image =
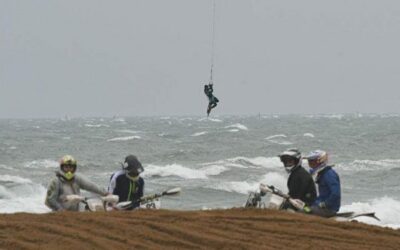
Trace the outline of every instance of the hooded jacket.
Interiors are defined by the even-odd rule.
[[[103,189],[102,189],[82,176],[75,173],[73,180],[67,180],[63,177],[63,173],[60,171],[56,171],[56,177],[52,179],[48,186],[47,191],[45,202],[45,205],[54,211],[62,210],[77,211],[79,210],[79,204],[72,204],[66,201],[65,200],[66,196],[74,194],[76,195],[80,195],[80,189],[86,190],[100,195],[105,195],[108,193]]]

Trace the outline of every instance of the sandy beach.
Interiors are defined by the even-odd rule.
[[[196,211],[174,211],[162,210],[154,211],[146,210],[130,212],[115,212],[81,213],[67,212],[44,214],[33,214],[21,213],[0,215],[0,249],[153,249],[398,249],[400,245],[400,230],[372,226],[356,222],[337,222],[330,219],[324,219],[310,216],[279,211],[250,209],[230,209],[228,210]]]

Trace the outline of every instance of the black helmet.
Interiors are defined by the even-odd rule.
[[[289,172],[295,167],[301,165],[302,156],[300,151],[297,149],[293,148],[291,149],[285,150],[284,152],[279,155],[281,161],[284,165],[286,170]],[[289,160],[293,160],[295,164],[292,166],[286,166],[286,162]]]
[[[130,175],[137,175],[144,171],[142,164],[140,162],[136,156],[132,155],[128,155],[125,159],[123,166],[123,169]]]

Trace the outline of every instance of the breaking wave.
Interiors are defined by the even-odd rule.
[[[282,138],[286,138],[288,137],[284,134],[276,134],[278,135],[274,135],[264,138],[267,140],[272,143],[282,145],[292,145],[293,143]]]
[[[109,142],[122,141],[127,141],[137,139],[141,139],[141,137],[139,136],[127,136],[125,137],[118,137],[106,140]]]
[[[225,127],[226,128],[235,128],[241,130],[246,130],[247,132],[248,128],[246,126],[239,123],[235,123],[237,124],[233,124]]]
[[[46,192],[45,188],[39,184],[34,183],[30,180],[18,176],[4,175],[0,175],[0,213],[30,212],[37,213],[42,213],[51,211],[44,205],[44,200]]]
[[[30,162],[26,162],[24,165],[24,167],[29,168],[33,168],[37,169],[44,168],[57,168],[59,167],[59,163],[57,161],[50,159],[42,159],[40,160],[35,160]]]
[[[244,157],[233,157],[235,158],[231,158],[203,164],[204,165],[224,166],[229,168],[233,167],[234,168],[263,168],[276,169],[280,167],[281,167],[281,163],[278,157],[256,157],[252,158]]]
[[[353,162],[349,163],[343,163],[337,164],[337,167],[343,169],[343,170],[362,171],[374,171],[378,170],[380,171],[384,169],[389,170],[393,168],[398,168],[400,165],[400,159],[384,159],[382,160],[354,160]]]
[[[199,122],[208,121],[215,122],[219,122],[217,123],[224,122],[222,120],[214,118],[202,118],[198,120]]]
[[[357,220],[358,221],[374,225],[392,227],[390,228],[399,229],[400,227],[400,201],[386,196],[379,198],[373,199],[368,202],[354,202],[351,204],[342,206],[340,212],[353,211],[358,213],[362,213],[375,212],[375,214],[381,221],[377,221],[371,218],[365,217],[358,217]]]
[[[306,137],[314,138],[315,136],[311,133],[304,133],[303,136]]]
[[[259,187],[260,183],[268,184],[269,185],[273,185],[277,187],[287,193],[286,182],[286,177],[278,173],[274,172],[270,172],[262,176],[259,181],[247,182],[249,181],[237,181],[225,182],[214,184],[208,185],[207,187],[212,189],[243,194],[247,194],[250,192],[259,191]]]
[[[191,136],[195,137],[207,134],[209,132],[203,131],[202,132],[198,132],[191,135]]]
[[[165,177],[170,176],[176,176],[185,179],[206,179],[210,176],[218,175],[223,172],[227,170],[227,168],[223,166],[208,166],[197,169],[188,168],[178,164],[173,164],[162,166],[154,165],[150,165],[146,166],[146,171],[142,174],[144,177],[157,176]]]
[[[111,127],[109,125],[105,124],[85,124],[84,126],[86,127],[93,128],[107,127]]]

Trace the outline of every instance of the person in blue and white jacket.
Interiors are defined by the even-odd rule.
[[[319,150],[315,150],[305,157],[308,161],[310,172],[317,186],[317,197],[311,207],[305,209],[306,212],[323,217],[330,217],[334,216],[339,211],[341,203],[341,190],[340,179],[338,175],[335,170],[333,170],[332,166],[327,165],[328,161],[328,155],[325,151]]]

